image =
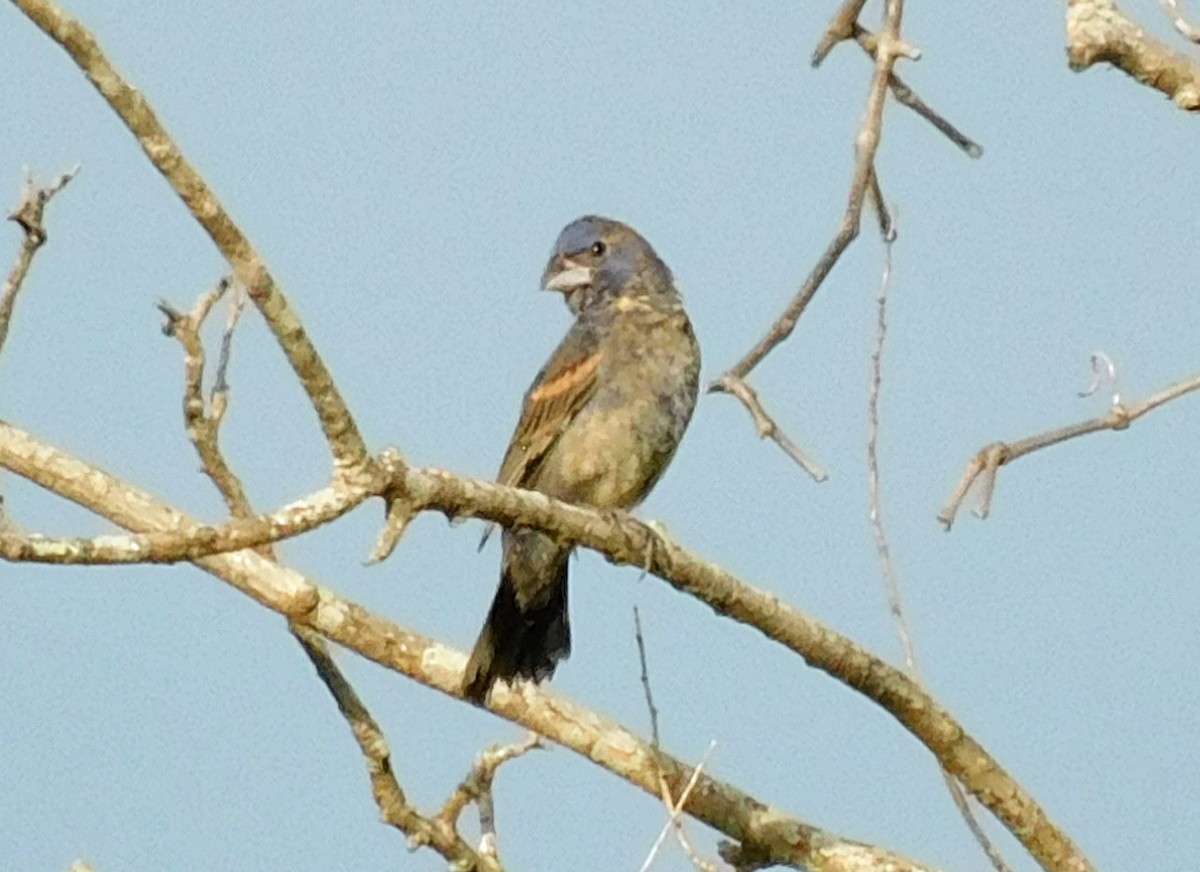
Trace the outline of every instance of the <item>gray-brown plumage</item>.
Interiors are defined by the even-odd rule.
[[[698,395],[699,349],[669,270],[641,235],[625,224],[589,215],[568,225],[560,235],[543,276],[544,287],[563,293],[576,321],[526,393],[519,422],[499,470],[499,483],[541,491],[564,501],[601,508],[630,508],[642,501],[667,467],[690,419]],[[496,680],[523,677],[538,681],[548,678],[571,647],[567,602],[567,561],[572,548],[532,529],[505,530],[500,585],[465,672],[463,694],[482,703]]]

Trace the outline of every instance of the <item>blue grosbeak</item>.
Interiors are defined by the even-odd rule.
[[[669,269],[636,230],[614,220],[589,215],[572,222],[561,232],[543,276],[543,287],[562,293],[576,320],[526,394],[520,418],[498,473],[499,483],[539,491],[559,500],[605,509],[625,509],[636,505],[648,494],[671,460],[692,414],[698,393],[699,349]],[[568,558],[573,547],[537,530],[505,529],[500,585],[464,674],[463,695],[482,704],[495,680],[521,677],[541,681],[571,652],[567,594]]]

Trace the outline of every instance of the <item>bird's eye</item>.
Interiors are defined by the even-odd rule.
[[[606,246],[604,242],[598,241],[591,246],[591,253],[596,256],[600,256],[604,254],[606,250]]]

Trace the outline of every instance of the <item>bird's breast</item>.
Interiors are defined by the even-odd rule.
[[[572,501],[604,508],[628,508],[640,502],[667,466],[685,430],[696,401],[698,389],[699,354],[685,315],[677,311],[664,313],[630,308],[619,314],[605,333],[595,393],[561,435],[554,449],[555,463],[544,466],[549,476],[537,488]]]

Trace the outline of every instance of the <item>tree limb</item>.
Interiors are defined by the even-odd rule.
[[[804,660],[880,704],[935,754],[942,766],[993,812],[1047,870],[1082,872],[1093,867],[1021,786],[915,681],[845,637],[765,591],[750,586],[723,569],[688,552],[646,524],[622,513],[597,511],[555,501],[539,493],[457,476],[441,470],[411,467],[393,458],[379,461],[390,468],[389,495],[420,511],[437,510],[451,517],[479,517],[507,526],[532,527],[597,551],[616,564],[645,568],[726,616],[748,625],[800,655]],[[435,681],[422,658],[435,644],[405,632],[309,581],[248,551],[197,559],[197,565],[220,576],[262,604],[367,657],[458,697],[463,659],[458,652],[448,652]],[[191,518],[126,483],[57,450],[13,426],[0,422],[0,465],[130,529],[152,533],[185,530],[196,526]],[[741,840],[748,831],[772,845],[780,857],[795,857],[774,840],[781,832],[741,816],[735,828],[712,807],[696,800],[708,794],[698,789],[687,812]],[[542,713],[517,694],[498,686],[492,697],[492,709],[558,741],[563,741],[541,719]],[[691,770],[676,761],[661,761],[674,796],[680,793]],[[657,774],[651,765],[635,779],[622,762],[621,774],[658,796]],[[788,844],[808,844],[818,831],[802,836],[790,818],[786,827],[794,836]],[[563,704],[550,693],[540,690],[534,698],[551,700],[560,712]],[[592,759],[609,760],[611,749]]]
[[[47,0],[11,0],[25,15],[68,53],[138,141],[150,162],[159,170],[215,244],[266,320],[314,407],[337,466],[352,467],[368,461],[367,449],[355,422],[330,373],[264,261],[162,125],[147,99],[124,79],[107,58],[92,34],[80,22]]]
[[[1067,52],[1069,67],[1077,73],[1099,63],[1107,63],[1121,70],[1139,82],[1168,96],[1181,108],[1190,112],[1200,111],[1200,66],[1187,56],[1171,48],[1153,36],[1129,17],[1111,0],[1068,0],[1066,14]]]

